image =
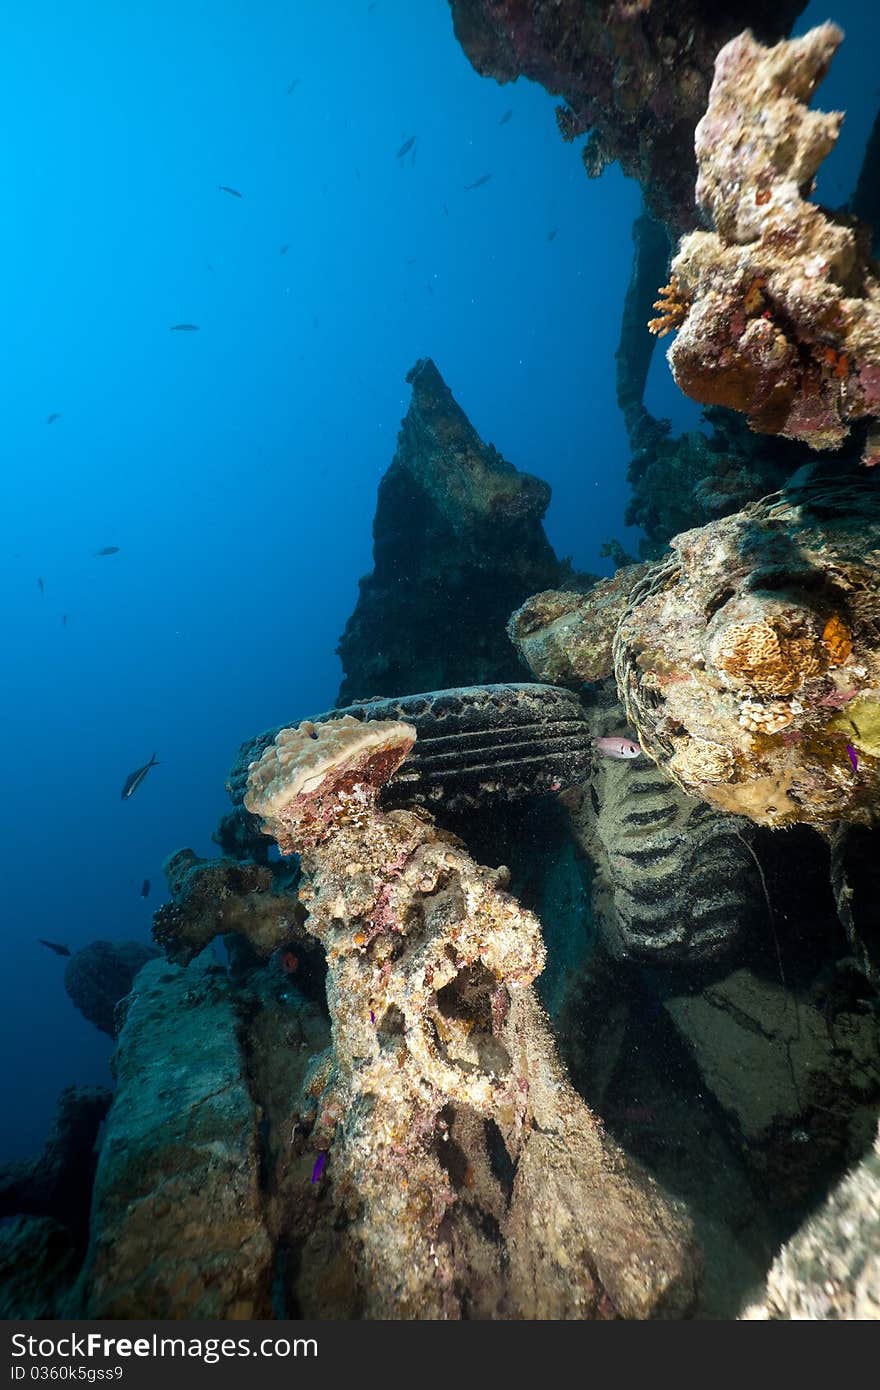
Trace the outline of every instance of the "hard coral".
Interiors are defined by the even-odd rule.
[[[669,283],[660,288],[658,298],[652,307],[660,311],[659,316],[648,321],[648,329],[653,335],[661,337],[679,327],[685,319],[690,307],[690,299],[683,295],[677,276],[672,276]]]
[[[807,104],[844,35],[830,22],[767,50],[745,31],[718,54],[708,108],[696,129],[697,198],[715,228],[685,236],[671,267],[679,298],[691,303],[668,357],[677,384],[695,400],[744,412],[755,431],[804,441],[815,449],[838,449],[855,421],[880,415],[880,394],[872,385],[880,363],[880,281],[870,257],[870,231],[852,218],[833,217],[805,198],[820,162],[835,145],[842,115],[810,111]],[[872,446],[868,447],[863,461],[872,462]]]
[[[569,1085],[556,1061],[551,1036],[530,986],[545,962],[539,922],[504,891],[507,870],[478,867],[455,838],[438,830],[425,812],[380,811],[375,803],[376,764],[366,774],[364,756],[355,764],[369,783],[350,782],[353,760],[342,761],[345,794],[317,833],[314,817],[302,813],[302,779],[292,763],[286,775],[287,794],[270,774],[265,807],[289,846],[296,840],[306,880],[301,896],[308,911],[306,927],[326,949],[333,1049],[308,1088],[318,1108],[311,1118],[311,1143],[329,1159],[317,1169],[364,1299],[366,1317],[598,1317],[606,1307],[630,1318],[686,1309],[693,1295],[694,1264],[687,1229],[652,1184],[604,1139],[600,1126]],[[392,724],[383,744],[402,757],[412,730]]]
[[[691,793],[726,811],[772,826],[801,822],[825,826],[837,820],[870,823],[877,818],[880,783],[880,569],[880,491],[858,478],[837,480],[831,466],[728,518],[674,538],[671,558],[657,565],[632,592],[614,641],[615,673],[630,724],[636,729],[642,749]]]
[[[416,739],[414,727],[395,721],[362,722],[349,715],[320,723],[305,721],[295,728],[282,729],[260,758],[250,765],[244,806],[263,820],[265,833],[272,835],[284,853],[291,853],[332,833],[339,820],[356,817],[370,807],[379,789],[400,765]]]
[[[368,700],[317,716],[313,722],[318,725],[350,718],[369,725],[391,721],[411,725],[418,735],[405,761],[381,790],[379,801],[383,808],[424,806],[441,810],[445,820],[493,804],[526,801],[578,780],[589,763],[589,740],[585,736],[584,713],[578,698],[556,686],[525,682],[438,690],[396,698]],[[258,818],[242,809],[250,768],[275,740],[280,730],[273,728],[253,737],[241,746],[226,786],[238,811],[242,810],[265,845]]]
[[[729,686],[770,698],[787,695],[799,690],[806,681],[820,674],[829,663],[813,615],[762,597],[743,606],[737,611],[729,612],[726,604],[723,619],[710,636],[708,652],[711,661]]]
[[[612,647],[613,637],[630,592],[647,571],[647,565],[626,565],[612,577],[598,581],[583,592],[567,591],[547,591],[534,595],[511,616],[507,628],[509,637],[537,679],[563,685],[578,685],[599,680],[608,675],[613,667]]]
[[[236,933],[245,939],[258,957],[265,958],[297,931],[299,912],[296,895],[286,891],[289,872],[265,865],[226,859],[201,859],[190,849],[181,849],[169,857],[163,865],[173,900],[160,906],[154,915],[153,938],[170,960],[185,965],[196,957],[219,934]]]

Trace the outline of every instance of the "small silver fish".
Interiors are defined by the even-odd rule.
[[[154,753],[148,763],[132,772],[126,779],[121,792],[121,799],[129,799],[141,784],[150,769],[158,764]]]
[[[594,745],[596,749],[602,756],[617,760],[629,760],[639,757],[642,752],[639,743],[622,736],[607,736],[594,740]]]

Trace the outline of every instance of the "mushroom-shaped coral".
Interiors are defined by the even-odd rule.
[[[303,846],[324,839],[340,821],[359,815],[374,804],[377,792],[395,772],[415,742],[416,732],[412,726],[396,721],[362,722],[350,716],[319,723],[304,721],[295,728],[282,729],[260,758],[248,767],[248,790],[243,801],[247,809],[261,818],[265,833],[274,837],[283,853],[292,853]]]
[[[629,721],[637,731],[642,748],[686,790],[723,809],[771,826],[803,821],[821,826],[840,819],[868,823],[877,817],[880,772],[880,489],[825,472],[817,474],[728,518],[674,538],[672,558],[656,566],[634,590],[615,638],[615,673]]]
[[[696,231],[681,240],[660,319],[652,321],[652,331],[681,326],[668,355],[676,382],[692,399],[745,412],[754,431],[801,440],[818,449],[840,447],[853,421],[880,416],[880,281],[870,257],[870,229],[851,218],[833,217],[805,198],[819,165],[835,144],[843,116],[809,110],[807,105],[844,35],[828,22],[799,37],[766,49],[747,32],[728,42],[718,55],[708,108],[695,132],[699,174],[696,197],[714,224],[713,232]],[[863,456],[865,464],[880,461],[876,427]]]
[[[689,1229],[646,1176],[622,1157],[563,1075],[531,984],[544,965],[539,921],[506,892],[507,871],[475,865],[456,838],[437,829],[425,811],[380,810],[375,793],[413,741],[410,725],[342,719],[320,753],[306,724],[279,740],[250,771],[249,805],[301,856],[306,928],[325,947],[333,1048],[311,1083],[301,1117],[320,1159],[315,1170],[340,1237],[333,1258],[349,1263],[363,1292],[366,1317],[544,1316],[548,1317],[651,1316],[691,1306],[695,1271]]]

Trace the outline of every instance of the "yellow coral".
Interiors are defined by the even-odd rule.
[[[694,737],[677,749],[670,761],[670,770],[684,782],[692,786],[708,783],[723,783],[732,780],[735,770],[735,759],[730,749],[715,742]]]
[[[827,664],[827,653],[815,636],[802,626],[793,631],[786,631],[783,625],[768,619],[737,621],[723,629],[714,641],[711,657],[716,668],[727,676],[731,684],[765,697],[788,695],[799,689],[806,680],[821,673]]]
[[[852,650],[852,637],[848,628],[839,616],[833,615],[827,622],[823,630],[821,639],[829,657],[829,664],[833,666],[840,666],[850,657]]]
[[[678,328],[687,316],[691,302],[684,292],[677,277],[673,275],[668,283],[658,290],[658,299],[652,306],[660,312],[658,317],[650,320],[647,325],[650,332],[659,337]]]
[[[758,277],[751,282],[746,291],[743,300],[743,306],[747,315],[754,315],[763,309],[764,303],[763,291],[766,286],[766,278]]]
[[[880,757],[880,701],[875,691],[854,700],[829,724],[829,728],[840,731],[861,751],[873,757]]]

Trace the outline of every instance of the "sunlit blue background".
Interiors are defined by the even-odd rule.
[[[368,568],[375,494],[409,398],[403,376],[416,358],[430,353],[479,431],[516,464],[553,484],[549,538],[580,567],[606,571],[598,547],[613,534],[634,545],[623,525],[628,451],[613,392],[614,358],[639,190],[613,167],[596,183],[586,179],[577,150],[559,140],[549,95],[523,82],[504,88],[476,76],[455,42],[446,0],[125,0],[6,0],[0,25],[3,436],[0,573],[3,613],[3,967],[0,973],[0,1158],[38,1148],[63,1084],[106,1080],[111,1042],[79,1017],[62,989],[64,963],[36,943],[41,935],[78,947],[96,938],[147,937],[166,853],[184,844],[210,854],[210,832],[224,808],[224,778],[239,741],[260,728],[332,705],[341,672],[333,650]],[[877,99],[876,24],[860,0],[840,0],[834,14],[851,31],[819,99],[851,112],[818,191],[831,204],[844,202],[854,180]],[[657,353],[648,405],[684,425],[697,413],[678,398]],[[123,779],[155,750],[160,762],[129,803],[119,799]],[[828,16],[813,4],[798,30]],[[395,153],[414,134],[415,163]],[[169,332],[180,321],[201,325],[198,333]],[[144,876],[155,886],[148,902],[138,896]]]

